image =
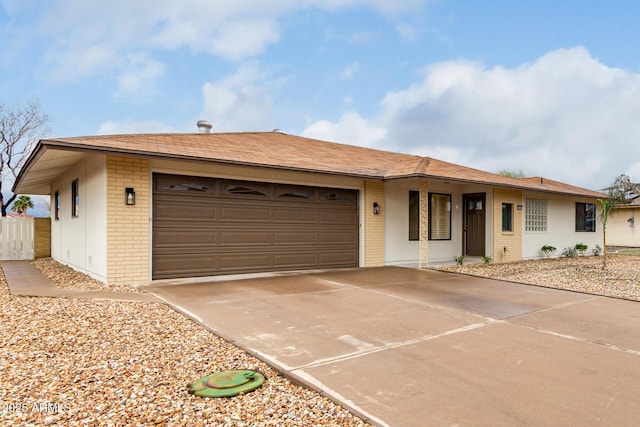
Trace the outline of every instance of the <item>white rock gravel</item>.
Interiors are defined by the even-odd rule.
[[[361,426],[368,425],[346,410],[315,392],[293,384],[260,361],[163,305],[153,304],[9,296],[4,276],[0,272],[0,426],[269,426]],[[186,387],[189,382],[218,371],[247,368],[257,369],[267,377],[265,384],[253,392],[230,398],[214,399],[189,395]],[[69,281],[70,274],[75,288],[82,288],[89,279],[83,275],[66,272],[60,276]]]
[[[59,288],[81,290],[113,291],[124,292],[143,292],[137,288],[124,284],[106,284],[90,277],[84,274],[80,274],[75,270],[50,258],[38,259],[31,263],[42,272],[47,277],[56,283]]]
[[[603,257],[588,256],[568,258],[557,258],[506,263],[470,264],[459,266],[448,266],[436,268],[440,270],[455,272],[499,279],[540,286],[564,289],[593,294],[626,299],[640,301],[640,256],[618,255],[607,255],[607,268],[603,269]]]

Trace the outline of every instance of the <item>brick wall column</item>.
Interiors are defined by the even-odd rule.
[[[149,246],[150,242],[149,208],[150,198],[150,171],[149,160],[143,159],[107,156],[107,283],[138,283],[150,280],[149,270],[150,260]],[[134,188],[136,204],[132,206],[125,204],[125,190],[128,186]]]
[[[507,262],[521,260],[523,247],[523,210],[517,210],[517,206],[523,204],[522,192],[517,190],[500,189],[496,188],[493,192],[493,260],[496,262]],[[511,203],[513,206],[513,230],[509,232],[502,232],[502,203]]]
[[[419,236],[420,240],[419,255],[419,268],[426,268],[428,265],[428,247],[429,213],[429,207],[428,184],[426,180],[420,180],[420,227]]]
[[[384,266],[385,224],[385,197],[384,182],[380,181],[365,181],[364,198],[364,267]],[[380,204],[380,215],[373,215],[373,202]]]

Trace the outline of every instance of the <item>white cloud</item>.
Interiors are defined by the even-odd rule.
[[[400,35],[404,39],[408,41],[412,41],[418,36],[419,32],[416,28],[409,24],[405,22],[401,22],[396,25],[396,30]]]
[[[278,41],[279,37],[279,33],[276,24],[267,20],[261,19],[257,20],[249,20],[222,25],[217,34],[217,37],[211,41],[211,46],[210,51],[223,57],[237,61],[249,56],[253,56],[263,52],[267,44],[272,44]]]
[[[142,121],[124,120],[122,121],[108,121],[102,122],[96,134],[99,135],[126,134],[160,133],[172,133],[177,132],[177,129],[172,126],[156,120]]]
[[[384,127],[375,126],[368,122],[355,112],[348,112],[341,116],[337,123],[324,120],[318,121],[309,126],[302,132],[302,136],[312,138],[337,142],[346,144],[372,147],[385,137],[386,131]]]
[[[352,63],[344,69],[342,71],[340,74],[340,77],[345,80],[352,79],[354,75],[357,71],[359,67],[359,61],[355,61]]]
[[[201,116],[213,124],[214,131],[262,131],[271,130],[273,125],[273,101],[271,97],[272,90],[277,89],[281,82],[269,80],[267,73],[259,69],[256,63],[242,65],[236,73],[213,83],[207,83],[203,85],[204,110]]]
[[[188,48],[195,52],[205,52],[234,61],[241,61],[261,53],[280,38],[279,20],[288,14],[303,9],[318,8],[330,11],[352,7],[371,8],[380,13],[392,16],[419,8],[428,0],[399,0],[392,2],[385,0],[274,0],[267,2],[260,0],[229,1],[225,0],[118,0],[91,2],[84,0],[53,0],[43,3],[32,3],[18,7],[13,0],[5,0],[5,8],[13,18],[26,13],[38,20],[29,28],[12,34],[13,38],[30,34],[39,38],[39,42],[46,51],[44,62],[50,72],[59,78],[71,79],[118,67],[128,53],[143,50],[151,52]],[[354,35],[357,41],[371,36],[367,34]]]
[[[165,65],[150,58],[144,54],[132,54],[128,56],[128,65],[125,72],[118,78],[118,88],[115,96],[120,97],[134,96],[139,100],[144,100],[145,97],[156,90],[155,85],[156,80],[164,74],[165,70]]]
[[[52,78],[56,80],[71,80],[79,76],[101,73],[114,67],[118,62],[118,55],[117,48],[108,43],[97,42],[92,44],[87,44],[75,43],[68,45],[63,49],[54,49],[49,51],[44,54],[44,65],[43,74],[48,78]]]
[[[429,156],[494,172],[501,169],[521,169],[531,173],[595,189],[603,187],[621,173],[638,174],[638,140],[640,127],[640,74],[608,67],[592,57],[585,48],[555,50],[532,62],[510,69],[500,67],[488,68],[480,63],[461,60],[434,64],[425,69],[423,79],[403,90],[388,93],[381,102],[381,110],[377,118],[365,119],[351,112],[359,120],[347,120],[344,115],[337,123],[320,121],[304,130],[322,138]],[[360,134],[360,138],[347,139],[350,134]]]

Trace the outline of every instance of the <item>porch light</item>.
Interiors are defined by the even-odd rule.
[[[128,186],[125,190],[126,196],[125,201],[126,205],[135,205],[135,193],[134,188]]]
[[[374,202],[373,205],[373,214],[375,215],[379,215],[380,213],[380,205],[376,202]]]

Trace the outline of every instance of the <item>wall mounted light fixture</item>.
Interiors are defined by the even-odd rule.
[[[125,192],[126,195],[125,200],[125,204],[128,205],[135,205],[135,193],[134,188],[130,187],[126,187]]]
[[[375,215],[379,215],[380,213],[380,205],[376,202],[374,202],[373,205],[373,214]]]

